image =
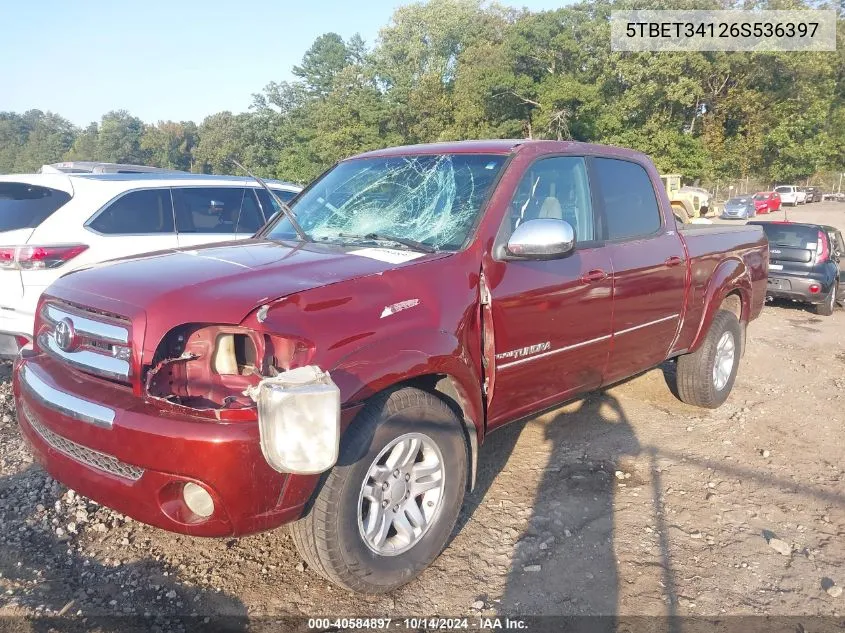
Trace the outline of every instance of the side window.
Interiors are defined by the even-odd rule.
[[[177,233],[202,233],[229,234],[234,233],[240,212],[245,189],[229,187],[184,187],[172,189],[175,206],[176,224]]]
[[[605,209],[606,235],[608,240],[633,239],[647,236],[656,232],[661,227],[661,214],[653,186],[646,170],[637,163],[617,159],[597,158],[593,162],[598,188],[598,193]]]
[[[244,196],[240,214],[236,228],[236,233],[243,233],[252,234],[258,231],[264,223],[264,217],[253,190],[247,189]]]
[[[174,230],[172,201],[169,188],[132,191],[117,199],[98,215],[89,225],[92,229],[104,234],[113,235],[122,235],[172,233]]]
[[[527,170],[519,184],[510,206],[511,230],[528,220],[547,218],[567,220],[574,228],[577,242],[596,240],[594,217],[591,202],[585,162],[582,157],[566,156],[542,159],[532,164]]]
[[[272,197],[264,188],[254,190],[263,208],[265,216],[268,220],[272,218],[281,210]],[[274,192],[283,202],[288,203],[297,195],[297,192],[275,189],[274,188]]]

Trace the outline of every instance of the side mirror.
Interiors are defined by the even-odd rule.
[[[515,229],[507,243],[506,250],[508,254],[517,257],[529,259],[552,259],[561,258],[574,249],[575,243],[575,234],[572,226],[564,220],[546,218],[526,221]]]

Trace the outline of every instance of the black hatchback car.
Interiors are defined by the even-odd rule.
[[[799,188],[807,194],[805,199],[806,203],[818,202],[822,201],[823,198],[821,190],[817,187],[809,186],[811,187],[805,187]]]
[[[784,222],[748,222],[762,227],[768,239],[770,259],[767,292],[767,298],[782,298],[810,304],[818,315],[832,316],[836,305],[845,299],[845,284],[840,285],[840,279],[845,278],[845,273],[840,268],[840,261],[845,255],[845,246],[841,232],[834,227],[824,225]]]

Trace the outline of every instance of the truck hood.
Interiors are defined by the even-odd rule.
[[[285,242],[251,239],[196,248],[164,251],[107,262],[72,272],[56,281],[47,292],[65,300],[132,318],[144,313],[147,319],[155,316],[178,323],[202,322],[237,324],[263,303],[309,289],[380,273],[398,267],[442,257],[449,254],[426,254],[397,249],[330,244]]]

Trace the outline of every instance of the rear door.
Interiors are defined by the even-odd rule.
[[[251,189],[242,187],[208,186],[210,187],[185,187],[173,188],[173,193],[179,247],[248,238],[264,224],[264,217],[256,196]]]
[[[10,307],[11,303],[23,296],[23,287],[21,273],[16,268],[14,261],[15,247],[25,245],[37,227],[71,199],[71,192],[17,181],[0,181],[0,307]]]
[[[654,186],[645,168],[637,162],[610,158],[592,158],[591,163],[591,176],[598,189],[598,198],[603,215],[604,234],[613,270],[613,337],[605,384],[620,380],[665,361],[678,329],[685,296],[687,263],[684,249],[675,226],[663,226],[663,218]]]
[[[840,282],[839,289],[839,299],[845,298],[845,243],[841,232],[833,227],[826,227],[827,232],[830,239],[832,256],[838,265]]]

